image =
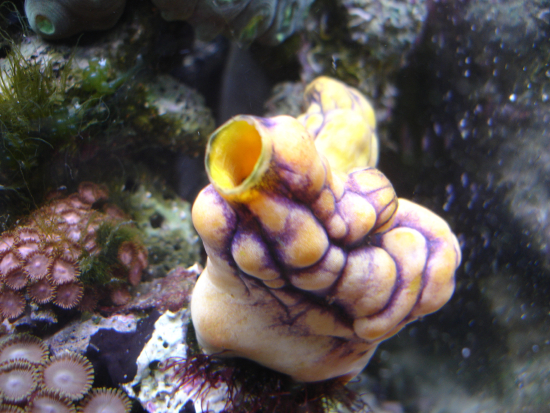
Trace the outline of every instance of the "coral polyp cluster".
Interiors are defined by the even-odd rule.
[[[147,253],[123,212],[114,206],[103,203],[101,210],[95,208],[108,198],[107,189],[92,183],[81,183],[77,192],[67,197],[53,200],[33,213],[13,230],[3,233],[0,237],[0,314],[5,318],[15,318],[23,314],[27,301],[39,305],[51,303],[63,309],[70,309],[79,306],[92,307],[98,288],[107,284],[116,304],[120,304],[120,296],[127,296],[127,284],[136,285],[140,282],[142,271],[147,267]]]
[[[111,412],[116,413],[129,413],[131,404],[130,400],[121,390],[101,388],[91,390],[94,374],[93,367],[88,359],[74,352],[65,352],[55,356],[50,356],[46,346],[43,341],[36,337],[24,334],[15,334],[7,337],[0,344],[0,395],[2,399],[0,406],[0,412],[59,413],[77,413],[77,407],[75,403],[79,403],[78,411],[85,413]]]

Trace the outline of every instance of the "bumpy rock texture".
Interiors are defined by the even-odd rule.
[[[128,198],[129,207],[136,225],[143,235],[143,242],[148,251],[148,259],[149,265],[146,272],[153,278],[163,278],[171,271],[179,267],[189,267],[200,260],[201,243],[191,221],[191,205],[179,198],[173,193],[158,182],[140,185]]]
[[[362,370],[381,341],[397,333],[404,325],[438,309],[450,298],[454,288],[454,272],[460,261],[460,250],[456,239],[445,222],[433,213],[409,201],[397,199],[390,182],[375,168],[359,169],[347,175],[345,171],[331,170],[333,165],[317,152],[315,137],[294,118],[283,116],[268,119],[249,116],[237,116],[219,128],[211,137],[207,150],[206,166],[212,183],[200,193],[193,207],[193,221],[208,254],[208,262],[195,287],[191,304],[192,316],[198,340],[206,352],[247,358],[303,381],[317,381],[334,377],[351,378]],[[331,130],[330,114],[326,114],[323,130]],[[321,105],[324,95],[320,93],[311,105]],[[350,92],[344,85],[339,84],[343,95]],[[337,110],[338,99],[328,99],[334,102]]]
[[[312,9],[306,24],[306,41],[298,53],[302,67],[301,78],[308,82],[318,76],[328,74],[356,87],[362,92],[372,97],[381,129],[380,134],[384,142],[386,129],[398,91],[396,82],[398,73],[407,63],[408,55],[421,38],[425,21],[428,13],[428,2],[424,0],[415,1],[397,0],[341,0],[336,2],[326,1],[321,3],[321,7]]]

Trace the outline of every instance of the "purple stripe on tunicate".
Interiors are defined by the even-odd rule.
[[[320,191],[311,192],[312,182],[310,176],[307,174],[304,175],[300,173],[295,172],[292,166],[280,159],[276,159],[273,167],[277,170],[277,174],[280,178],[280,183],[288,192],[289,197],[298,200],[303,203],[307,204],[311,204],[318,198]]]
[[[338,352],[337,354],[340,359],[345,360],[351,356],[355,357],[359,356],[355,348],[351,346],[349,340],[333,336],[331,342],[331,346],[329,352],[332,355]]]
[[[381,310],[376,313],[368,316],[371,317],[379,317],[383,313],[387,313],[387,314],[391,315],[391,308],[397,297],[402,288],[402,277],[401,275],[402,267],[392,258],[396,266],[396,280],[389,298],[385,306]],[[385,319],[388,315],[384,314],[383,316]]]
[[[382,237],[385,235],[383,234],[374,234],[370,236],[370,244],[371,246],[375,246],[381,248],[382,248]]]
[[[323,128],[325,119],[326,118],[322,117],[322,121],[320,125],[314,129],[313,129],[309,131],[315,140],[318,135],[320,130]],[[318,116],[319,114],[317,113],[312,114],[306,115],[303,121],[304,126],[307,124],[308,120],[309,117],[314,116]]]
[[[316,132],[315,132],[313,137],[316,139],[320,131],[326,126],[327,122],[327,118],[328,114],[323,114],[322,119],[322,121]]]
[[[279,273],[280,269],[275,265],[273,258],[270,253],[269,249],[260,233],[258,224],[254,221],[250,220],[249,224],[253,225],[247,225],[246,228],[242,225],[240,225],[233,238],[231,247],[232,249],[239,246],[245,237],[252,240],[263,247],[263,249],[266,253],[263,258],[261,262],[261,267],[264,269],[271,269]]]
[[[290,169],[284,168],[279,168],[277,172],[281,179],[281,181],[289,190],[293,195],[295,197],[300,199],[305,196],[312,196],[308,194],[308,188],[311,184],[311,181],[307,175],[304,175]]]
[[[419,293],[417,296],[415,304],[412,307],[410,311],[407,316],[408,317],[416,307],[420,301],[425,287],[429,281],[428,268],[430,260],[432,253],[430,242],[426,239],[426,259],[422,270],[422,274]]]
[[[348,90],[347,94],[351,101],[351,109],[354,110],[358,107],[361,108],[362,106],[359,101],[358,97],[350,91]]]
[[[275,158],[273,165],[276,171],[282,170],[287,171],[291,173],[297,173],[294,168],[292,164],[292,163],[287,162],[284,158],[277,154],[273,157]]]
[[[346,188],[345,192],[349,192],[357,195],[362,197],[368,201],[375,209],[377,211],[377,215],[379,215],[389,206],[393,203],[396,198],[394,195],[388,203],[387,201],[381,209],[380,205],[381,203],[378,199],[377,193],[384,190],[391,189],[393,192],[393,188],[391,185],[387,185],[368,192],[357,191],[357,190],[350,188]]]
[[[384,309],[380,311],[377,315],[383,312],[388,312],[384,316],[385,318],[391,316],[393,303],[398,299],[399,293],[404,289],[402,277],[403,266],[399,260],[397,260],[393,254],[385,249],[383,244],[383,234],[376,239],[381,243],[380,247],[390,255],[396,266],[397,272],[397,278],[394,291],[393,291],[387,304]],[[426,247],[426,257],[427,257],[421,272],[421,287],[416,297],[415,302],[411,307],[409,311],[400,322],[408,317],[416,306],[421,298],[424,287],[427,283],[426,270],[429,261],[430,253],[430,248]]]
[[[209,257],[215,257],[220,259],[227,263],[230,267],[236,270],[240,270],[239,269],[233,258],[231,253],[230,248],[225,248],[221,250],[217,250],[209,247],[209,246],[205,244],[204,247],[206,252]]]
[[[426,283],[424,284],[422,288],[429,282],[431,273],[432,273],[432,268],[434,264],[430,258],[435,255],[442,249],[446,247],[443,241],[432,241],[428,243],[430,245],[427,263],[424,269],[424,275],[426,279]],[[459,266],[458,257],[458,251],[456,251],[456,248],[453,248],[457,257],[455,263],[455,268]],[[455,276],[453,275],[452,279],[455,280]]]
[[[277,171],[282,170],[287,171],[292,173],[296,173],[292,165],[292,164],[287,163],[285,159],[277,154],[275,154],[273,158],[274,158],[270,167],[271,170]]]
[[[295,314],[292,320],[296,320],[307,314],[310,310],[309,306],[317,307],[317,309],[327,313],[327,316],[331,318],[335,318],[338,322],[352,329],[354,320],[340,305],[336,303],[328,302],[325,297],[321,297],[309,292],[298,289],[290,284],[281,289],[275,290],[271,290],[272,295],[283,293],[294,295],[300,298],[298,301],[297,305],[302,305],[304,309],[300,312]]]
[[[415,230],[419,232],[425,237],[427,241],[433,242],[437,242],[440,238],[431,231],[428,225],[422,223],[422,219],[417,215],[413,213],[408,213],[404,214],[400,214],[396,219],[395,224],[393,228],[401,227],[410,228]],[[440,219],[439,216],[435,218]]]
[[[325,112],[323,107],[321,103],[322,97],[322,93],[318,90],[314,90],[313,92],[309,94],[309,102],[310,106],[312,101],[318,104],[320,111],[320,113],[324,115],[322,116],[324,117]]]
[[[291,314],[289,307],[285,304],[284,299],[279,296],[285,294],[294,297],[298,297],[294,305],[300,305],[303,300],[305,299],[304,295],[295,290],[291,289],[287,287],[284,287],[280,289],[272,289],[266,288],[266,292],[267,292],[278,302],[281,307],[285,312],[285,316],[281,315],[278,316],[279,324],[280,325],[292,326],[301,315],[302,314]],[[266,326],[267,329],[272,326]]]
[[[411,226],[407,225],[408,228],[414,229],[418,231],[423,235],[426,240],[427,252],[427,256],[425,264],[422,273],[422,278],[420,294],[418,296],[415,304],[411,312],[413,311],[421,300],[424,292],[425,287],[430,283],[434,262],[433,260],[438,253],[443,249],[448,248],[447,242],[440,238],[436,237],[430,238],[426,237],[422,227],[418,228]],[[399,227],[404,227],[403,225],[399,225]]]
[[[338,286],[342,281],[342,276],[345,269],[348,263],[350,252],[342,248],[344,255],[344,263],[341,269],[338,273],[336,279],[336,280],[327,292],[325,296],[331,296],[335,292],[338,287]],[[328,248],[327,251],[328,253]]]
[[[234,268],[238,268],[233,259],[231,252],[231,242],[237,228],[239,222],[237,214],[232,208],[219,194],[211,184],[204,191],[210,198],[213,204],[220,206],[226,223],[226,227],[222,229],[219,229],[219,237],[225,246],[223,249],[216,249],[215,252],[218,257],[222,259]],[[208,254],[214,253],[214,249]]]
[[[379,223],[372,229],[375,230],[382,227],[386,224],[396,215],[397,209],[398,208],[395,208],[391,215],[385,220]],[[392,201],[385,206],[378,212],[377,213],[377,220],[380,215],[389,207],[394,204],[395,197],[394,199],[393,197]]]
[[[293,223],[288,220],[285,226],[284,232],[281,235],[281,239],[285,241],[291,241],[295,236],[301,229],[301,222],[297,222]],[[306,213],[310,218],[314,220],[317,226],[324,230],[324,229],[310,209],[303,206],[299,204],[294,204],[293,209],[296,210],[300,210]]]
[[[237,274],[247,290],[248,294],[250,295],[254,289],[269,290],[267,286],[261,281],[254,277],[246,273],[239,269],[238,268]]]
[[[414,309],[420,300],[422,296],[425,286],[428,284],[429,280],[428,268],[432,254],[431,244],[427,239],[426,241],[426,258],[423,269],[422,270],[422,276],[421,281],[420,292],[417,298],[417,300],[413,309]]]
[[[395,203],[396,199],[395,197],[391,199],[391,201],[387,203],[380,209],[379,206],[376,202],[370,199],[363,193],[356,191],[352,190],[348,188],[349,192],[364,198],[372,205],[375,210],[377,217],[377,222],[379,216],[389,207]],[[387,219],[382,222],[378,222],[376,226],[370,231],[376,230],[376,229],[381,227],[391,220],[396,214],[397,207],[393,212]],[[386,189],[392,186],[386,186],[368,193],[371,194],[383,189]],[[336,207],[339,212],[339,205],[340,201],[336,201]],[[350,231],[346,231],[346,235]]]
[[[279,273],[285,281],[288,281],[286,277],[282,274],[282,270],[279,266],[278,263],[282,262],[282,257],[277,248],[276,247],[277,242],[275,239],[275,235],[268,232],[262,225],[258,218],[247,209],[246,219],[240,221],[239,230],[253,234],[254,238],[260,242],[265,246],[268,257],[262,264],[264,264],[266,268],[272,269]],[[284,197],[279,199],[287,201]]]
[[[328,296],[332,296],[331,295],[337,299],[335,295],[340,285],[344,282],[343,277],[343,273],[345,270],[349,262],[350,257],[355,253],[355,254],[359,254],[362,252],[357,249],[353,251],[346,251],[344,250],[345,257],[345,261],[341,271],[340,272],[338,276],[336,281],[332,287],[332,292],[327,294]]]
[[[333,242],[338,245],[345,245],[348,250],[349,246],[345,243],[345,239],[348,235],[350,231],[350,226],[346,221],[344,218],[345,214],[340,209],[341,205],[342,206],[338,200],[336,203],[335,201],[335,213],[331,216],[333,216],[337,213],[343,219],[346,224],[346,229],[344,235],[337,240],[329,237],[332,243]],[[344,197],[340,198],[343,199]],[[328,232],[327,235],[328,237]]]
[[[222,211],[226,224],[226,229],[222,233],[224,238],[232,237],[237,227],[239,221],[237,214],[233,209],[221,196],[215,189],[211,183],[204,191],[210,196],[213,203],[221,207]]]
[[[434,249],[431,241],[426,240],[427,242],[428,250],[427,257],[425,265],[423,269],[423,273],[420,293],[413,309],[414,310],[423,297],[424,289],[429,283],[431,279],[431,272],[432,262],[432,258],[434,254]]]
[[[270,128],[276,125],[276,120],[269,118],[252,116],[251,117],[256,120],[261,124],[266,127]]]
[[[372,204],[376,206],[376,205],[380,203],[378,200],[380,192],[389,189],[393,191],[393,188],[391,184],[388,184],[388,185],[380,187],[376,189],[366,192],[360,192],[359,194],[367,199]],[[391,203],[395,197],[392,197],[392,201],[389,202]]]
[[[326,261],[330,251],[333,248],[337,248],[343,251],[344,257],[344,264],[337,274],[336,279],[338,279],[342,272],[345,267],[345,264],[347,260],[347,252],[338,247],[329,244],[329,246],[320,259],[320,260],[308,267],[297,269],[290,269],[288,273],[294,276],[301,276],[306,273],[310,273],[319,271],[324,269],[323,267],[327,264]]]

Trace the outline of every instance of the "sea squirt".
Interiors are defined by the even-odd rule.
[[[448,301],[454,290],[454,273],[462,258],[457,240],[443,219],[415,203],[397,198],[392,185],[384,175],[373,167],[355,168],[349,174],[336,170],[316,146],[314,129],[289,116],[266,118],[242,115],[231,119],[212,134],[207,148],[206,167],[211,183],[199,195],[193,207],[193,221],[208,254],[207,264],[194,289],[191,306],[192,318],[198,341],[207,354],[248,358],[300,381],[310,382],[339,377],[345,381],[357,375],[368,362],[380,342],[394,335],[406,324],[438,309]],[[339,84],[342,93],[350,92],[344,85]],[[321,90],[316,101],[324,101]]]
[[[378,151],[379,145],[376,133],[376,120],[374,111],[368,100],[358,91],[337,80],[324,76],[317,78],[308,85],[304,94],[307,107],[306,112],[297,118],[314,138],[316,148],[329,162],[333,171],[335,170],[347,173],[356,168],[362,168],[366,166],[376,166],[378,159]]]

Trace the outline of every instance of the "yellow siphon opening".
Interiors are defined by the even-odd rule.
[[[255,126],[244,120],[238,120],[230,123],[217,132],[211,139],[207,163],[211,178],[218,187],[224,190],[230,190],[236,188],[246,180],[252,173],[260,157],[262,149],[262,139]]]

